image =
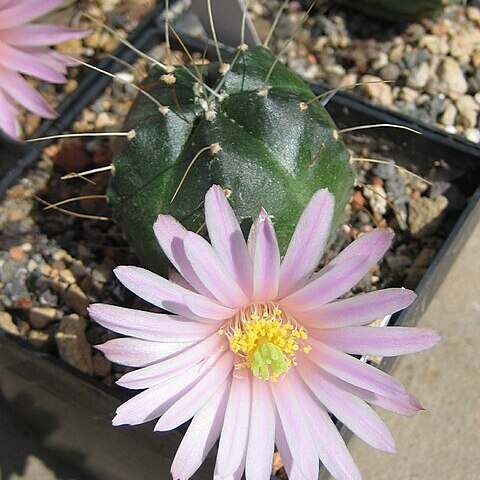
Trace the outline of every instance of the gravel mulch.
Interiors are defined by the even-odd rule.
[[[277,51],[284,50],[280,57],[298,74],[309,80],[321,80],[335,87],[343,87],[360,82],[384,80],[392,83],[376,83],[357,88],[356,92],[383,106],[405,113],[423,122],[437,126],[449,133],[462,135],[471,142],[480,143],[479,115],[480,107],[480,3],[473,0],[462,5],[446,7],[438,17],[409,23],[395,24],[372,18],[338,5],[333,1],[317,1],[317,8],[287,47],[284,46],[299,24],[304,13],[302,2],[292,1],[276,28],[271,45]],[[282,2],[278,0],[261,0],[252,5],[252,16],[261,35],[265,36]]]

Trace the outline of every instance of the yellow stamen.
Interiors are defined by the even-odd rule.
[[[309,353],[311,349],[310,345],[305,345],[303,341],[307,339],[307,332],[288,315],[283,312],[277,305],[267,303],[248,306],[242,309],[236,316],[232,318],[227,326],[217,332],[221,334],[225,333],[229,339],[231,349],[242,360],[236,364],[236,368],[249,368],[256,377],[266,380],[277,381],[278,377],[287,372],[290,367],[296,365],[296,354],[301,349],[305,353]]]

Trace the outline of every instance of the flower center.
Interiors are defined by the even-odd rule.
[[[303,341],[307,339],[307,332],[301,327],[288,315],[283,312],[277,305],[270,303],[254,304],[240,310],[219,333],[224,334],[228,337],[231,349],[241,360],[236,364],[236,368],[249,368],[255,376],[264,380],[276,381],[280,375],[286,373],[291,366],[296,364],[295,354],[302,348],[305,353],[309,353],[312,348]]]

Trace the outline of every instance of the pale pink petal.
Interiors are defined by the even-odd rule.
[[[167,342],[190,342],[202,340],[216,331],[218,327],[213,324],[193,322],[179,316],[162,314],[155,313],[127,308],[104,304],[92,304],[89,308],[89,313],[93,320],[105,327],[118,333],[135,337],[140,339]]]
[[[176,378],[170,379],[146,390],[140,393],[118,407],[116,412],[117,414],[111,423],[116,426],[124,424],[134,425],[147,422],[159,417],[161,415],[180,398],[188,392],[202,377],[207,372],[203,372],[197,367],[188,369]]]
[[[300,357],[298,361],[298,371],[305,382],[313,393],[328,410],[339,420],[347,426],[351,431],[373,447],[382,450],[392,453],[396,452],[394,439],[386,426],[379,416],[362,400],[353,395],[338,388],[332,383],[328,381],[328,374],[324,374],[321,369],[315,366],[304,357]]]
[[[56,112],[40,94],[24,80],[22,76],[11,70],[0,66],[0,83],[3,85],[8,85],[8,93],[19,103],[32,112],[45,118],[55,118],[58,116]]]
[[[207,370],[206,375],[188,392],[167,410],[158,421],[155,427],[154,431],[166,431],[171,430],[183,424],[195,415],[205,404],[218,389],[229,385],[229,378],[234,365],[234,356],[232,352],[228,351],[220,357],[217,363]]]
[[[211,300],[197,295],[184,295],[183,298],[184,302],[193,313],[207,319],[210,319],[214,321],[221,320],[225,320],[232,317],[236,314],[237,310],[222,306]]]
[[[213,335],[174,356],[159,362],[131,372],[125,373],[116,383],[121,386],[131,389],[142,389],[149,388],[166,380],[180,374],[187,368],[193,367],[208,358],[215,355],[220,352],[220,346],[226,340],[217,333]]]
[[[227,479],[234,474],[244,461],[247,444],[249,428],[249,422],[251,406],[251,380],[249,374],[244,377],[238,375],[233,376],[222,430],[219,444],[215,469],[215,474],[217,478]]]
[[[95,348],[103,352],[106,357],[112,362],[133,367],[142,367],[167,358],[192,346],[192,342],[167,343],[163,342],[143,340],[135,338],[116,338],[108,341],[101,345],[96,345]]]
[[[26,53],[19,49],[10,46],[0,41],[0,64],[5,67],[14,70],[16,70],[21,73],[31,75],[43,80],[53,83],[64,83],[66,80],[63,75],[36,56]]]
[[[20,1],[0,12],[0,29],[11,28],[25,23],[44,15],[57,7],[63,3],[63,0],[44,0],[40,1],[36,0],[30,0],[28,1]]]
[[[359,237],[336,256],[326,267],[332,267],[351,259],[352,257],[368,255],[370,266],[375,265],[383,256],[390,246],[394,237],[394,233],[392,231],[379,229],[364,234]]]
[[[375,398],[368,403],[370,403],[392,412],[407,416],[411,416],[424,409],[416,398],[406,391],[405,394],[392,396],[388,397],[379,395],[375,395]],[[362,398],[361,394],[357,395]]]
[[[317,309],[329,302],[337,298],[348,291],[365,276],[369,268],[368,257],[363,256],[359,257],[353,257],[347,262],[341,263],[325,272],[296,292],[281,300],[282,305],[285,305],[295,312],[302,312]]]
[[[184,244],[187,257],[191,262],[193,268],[205,286],[223,305],[233,308],[243,306],[249,303],[248,299],[245,295],[223,263],[219,258],[210,244],[204,239],[198,235],[188,231],[185,237]]]
[[[208,191],[205,197],[205,219],[211,243],[218,256],[226,266],[238,284],[249,298],[252,293],[252,265],[244,237],[232,208],[222,188],[217,185],[213,185]]]
[[[317,339],[333,348],[347,353],[363,355],[394,356],[418,352],[430,348],[440,341],[441,337],[433,330],[423,328],[405,327],[386,327],[382,328],[376,327],[353,326],[335,329],[315,330],[310,330],[309,333]]]
[[[194,293],[196,293],[195,289],[186,281],[184,277],[179,274],[179,273],[172,269],[170,269],[168,274],[168,278],[171,282],[176,284]]]
[[[257,233],[255,243],[255,250],[253,260],[253,295],[255,300],[264,301],[273,300],[278,295],[278,290],[280,267],[280,254],[276,237],[271,220],[263,208],[258,218],[261,218],[257,228]]]
[[[178,449],[172,464],[171,473],[174,480],[189,480],[201,465],[219,437],[222,428],[227,401],[230,388],[230,382],[225,382],[221,388],[216,391],[213,395],[194,417],[183,438]]]
[[[308,479],[316,479],[318,476],[318,471],[319,467],[318,456],[314,446],[309,427],[299,409],[301,405],[299,393],[302,389],[306,389],[305,385],[298,375],[294,368],[291,368],[288,373],[276,383],[271,383],[271,387],[277,410],[289,449],[292,455],[294,461],[298,463],[297,467],[304,477]]]
[[[308,357],[321,368],[344,381],[379,394],[389,396],[395,394],[404,394],[405,390],[402,384],[395,379],[384,372],[347,354],[338,351],[310,337],[307,342],[313,347]]]
[[[379,318],[383,318],[385,315],[392,314],[405,308],[411,304],[416,299],[416,294],[410,290],[399,288],[391,288],[354,296],[347,299],[343,299],[323,305],[317,309],[306,312],[298,312],[294,318],[307,326],[325,329],[367,324]]]
[[[279,453],[283,462],[286,471],[288,475],[289,480],[309,480],[301,472],[298,467],[298,464],[302,461],[299,459],[294,459],[288,445],[285,432],[284,431],[281,420],[277,412],[276,419],[275,442]]]
[[[350,454],[341,435],[326,410],[313,396],[306,385],[297,390],[297,395],[305,420],[308,424],[317,453],[322,463],[333,476],[338,480],[360,480],[361,475]]]
[[[19,133],[16,119],[18,111],[7,96],[3,92],[0,87],[0,127],[4,132],[13,137],[16,137]]]
[[[256,239],[258,231],[258,227],[261,221],[263,221],[261,215],[259,215],[252,224],[252,225],[249,232],[247,242],[247,247],[249,254],[250,257],[252,261],[253,262],[255,251],[255,247]]]
[[[299,288],[314,271],[320,262],[330,231],[334,210],[334,197],[326,188],[316,192],[308,204],[300,218],[281,266],[279,296],[284,297]]]
[[[55,25],[49,25],[33,24],[31,25],[26,25],[0,30],[0,41],[7,43],[14,46],[42,46],[53,45],[71,39],[79,39],[85,37],[89,32],[85,30],[76,29],[63,27]]]
[[[409,416],[413,415],[423,408],[418,401],[408,392],[399,393],[386,395],[382,395],[350,384],[324,371],[323,374],[328,377],[329,382],[333,384],[338,388],[346,392],[356,396],[369,403],[393,412]]]
[[[191,311],[185,304],[183,297],[185,295],[196,295],[190,291],[160,276],[140,267],[128,266],[120,266],[115,269],[114,273],[122,284],[131,291],[148,302],[158,307],[194,320],[205,321],[212,321],[209,319],[203,319]]]
[[[199,293],[210,298],[213,296],[198,277],[185,253],[184,240],[187,230],[178,222],[172,217],[168,215],[159,215],[153,226],[153,230],[161,248],[170,261],[183,278]]]
[[[248,442],[246,460],[246,480],[264,480],[269,478],[272,468],[275,434],[275,406],[270,388],[267,382],[256,378],[252,378],[252,401]]]
[[[73,66],[80,66],[79,61],[69,55],[65,55],[57,51],[47,47],[16,47],[20,50],[35,57],[40,60],[45,64],[49,66],[55,70],[62,73],[66,73],[66,67]]]

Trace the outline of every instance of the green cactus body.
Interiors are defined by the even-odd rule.
[[[142,87],[169,109],[160,109],[145,96],[139,95],[128,116],[125,127],[135,131],[135,137],[123,144],[114,159],[114,173],[108,193],[115,218],[142,262],[157,271],[165,272],[166,262],[153,235],[152,225],[159,213],[171,214],[190,230],[202,230],[204,225],[203,204],[204,195],[212,184],[222,185],[243,228],[247,228],[263,206],[272,215],[281,251],[285,251],[301,212],[315,191],[326,186],[336,197],[335,229],[342,222],[345,206],[349,199],[354,178],[349,163],[350,156],[325,108],[316,99],[306,107],[303,103],[315,97],[309,86],[280,63],[274,66],[265,89],[264,84],[275,58],[265,47],[238,52],[238,59],[227,74],[219,73],[219,63],[198,67],[206,84],[215,89],[221,81],[220,99],[211,95],[207,102],[198,82],[180,67],[174,70],[175,83],[160,68],[154,68]],[[198,71],[190,65],[189,70],[197,75]],[[182,179],[190,165],[190,169],[182,184]]]
[[[414,20],[426,17],[434,16],[435,14],[439,13],[442,8],[448,4],[459,4],[462,0],[405,0],[401,1],[395,0],[338,0],[341,3],[372,16],[395,21],[403,21]]]

